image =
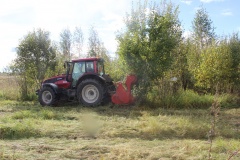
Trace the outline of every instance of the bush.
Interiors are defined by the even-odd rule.
[[[187,91],[181,90],[174,94],[169,94],[154,101],[158,106],[165,108],[181,108],[188,109],[192,108],[201,109],[208,109],[211,105],[213,101],[214,97],[214,95],[207,94],[201,95],[191,90],[185,90]],[[219,96],[218,97],[218,101],[219,101],[222,108],[229,108],[238,107],[238,104],[239,100],[238,96],[229,94],[223,94]]]
[[[211,95],[200,95],[191,90],[185,90],[187,91],[180,90],[177,94],[177,100],[176,105],[177,103],[177,108],[209,108],[211,105],[213,101],[213,96]]]
[[[188,108],[186,109],[193,108],[209,108],[211,105],[213,100],[213,96],[209,95],[199,95],[193,91],[192,90],[188,90],[184,91],[185,90],[179,90],[176,94],[168,95],[164,97],[162,97],[160,103],[159,101],[160,106],[164,107],[165,108]]]
[[[229,94],[223,94],[219,96],[219,101],[222,108],[232,108],[239,107],[238,102],[239,104],[239,97],[237,95]]]

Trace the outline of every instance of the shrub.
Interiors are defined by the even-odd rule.
[[[180,90],[175,94],[168,95],[166,96],[161,98],[160,102],[159,100],[159,105],[165,108],[188,108],[186,109],[193,108],[208,108],[210,107],[213,100],[213,96],[209,95],[200,95],[191,90],[185,90],[187,91],[181,90]]]
[[[165,95],[160,98],[154,100],[155,104],[156,105],[165,108],[171,108],[175,109],[177,108],[188,109],[192,108],[201,109],[208,109],[211,105],[213,101],[214,97],[214,95],[209,94],[205,94],[201,95],[197,93],[192,90],[188,90],[184,91],[185,90],[180,90],[174,94],[169,94]],[[218,100],[221,106],[221,108],[231,108],[238,107],[239,97],[235,95],[229,94],[223,94],[218,97]]]

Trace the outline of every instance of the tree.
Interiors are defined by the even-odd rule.
[[[201,65],[205,65],[206,64],[201,64],[202,62],[202,58],[201,54],[205,54],[206,52],[210,54],[211,54],[208,48],[208,47],[213,48],[213,47],[216,37],[214,30],[213,23],[208,14],[206,10],[202,7],[200,7],[195,14],[195,16],[192,22],[192,30],[193,30],[192,34],[192,38],[190,38],[192,41],[189,48],[188,57],[187,55],[188,60],[189,72],[193,75],[191,80],[198,83],[198,78],[200,78],[195,76],[199,74],[199,69]],[[196,84],[194,85],[200,87],[198,86],[200,85]],[[200,86],[203,87],[203,85]],[[206,56],[208,55],[203,55]]]
[[[179,80],[180,86],[185,90],[188,88],[191,83],[191,75],[189,69],[189,60],[188,58],[191,46],[191,44],[190,39],[182,40],[180,44],[174,52],[172,56],[173,56],[173,65],[172,63],[170,72],[172,72],[172,75],[178,78]]]
[[[72,40],[72,35],[70,30],[68,29],[64,29],[60,34],[60,47],[63,54],[66,58],[66,59],[71,60],[72,58],[71,50],[71,46],[73,41]]]
[[[104,45],[104,43],[100,40],[97,30],[92,26],[89,31],[88,46],[89,48],[88,53],[88,57],[101,57],[105,59],[105,61],[109,62],[110,60],[108,54],[108,52]]]
[[[136,74],[139,80],[139,91],[142,95],[146,96],[149,89],[154,85],[160,81],[158,81],[163,75],[164,71],[168,70],[171,64],[172,60],[171,54],[178,45],[181,40],[181,32],[180,23],[178,19],[178,8],[175,8],[171,3],[167,4],[166,1],[162,1],[159,8],[156,4],[151,5],[147,5],[147,1],[143,4],[139,3],[135,10],[133,7],[131,14],[126,17],[125,21],[126,27],[125,31],[119,34],[117,38],[119,43],[118,52],[120,59],[124,60],[130,72]]]
[[[212,25],[212,20],[210,19],[208,14],[206,10],[202,7],[201,8],[197,10],[194,20],[192,22],[193,34],[194,40],[197,46],[201,49],[205,47],[206,46],[210,45],[215,38],[216,38],[214,30],[215,29]]]
[[[82,50],[84,39],[83,33],[80,27],[76,27],[74,32],[73,39],[73,45],[75,49],[75,50],[78,54],[78,56],[80,59]]]
[[[32,32],[29,32],[20,42],[20,43],[17,48],[17,57],[14,61],[13,65],[11,67],[12,71],[20,76],[21,84],[20,82],[21,90],[21,97],[24,101],[25,100],[31,97],[29,96],[35,95],[35,91],[39,86],[40,82],[44,79],[49,70],[54,70],[56,65],[56,55],[57,51],[56,46],[52,45],[52,43],[49,37],[49,32],[41,29],[37,29]]]
[[[224,43],[227,44],[227,45],[230,50],[230,57],[232,60],[232,62],[230,66],[229,66],[231,73],[231,77],[228,86],[228,92],[238,91],[239,89],[238,90],[240,83],[239,75],[240,73],[240,63],[239,65],[240,59],[240,40],[238,34],[239,33],[233,33],[229,38],[225,38]]]
[[[222,42],[222,43],[218,45],[214,44],[206,49],[204,53],[201,54],[201,60],[200,65],[195,74],[196,80],[196,85],[202,87],[208,91],[212,91],[213,94],[214,92],[217,84],[218,85],[222,88],[227,84],[232,82],[231,77],[232,70],[231,72],[232,61],[230,48],[228,47],[226,43]]]
[[[99,56],[99,55],[101,44],[98,34],[98,33],[94,28],[93,26],[92,26],[89,31],[88,45],[89,47],[88,56],[91,57],[95,57]]]

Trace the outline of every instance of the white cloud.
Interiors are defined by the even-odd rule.
[[[221,15],[226,16],[233,16],[233,12],[231,10],[227,9],[225,10],[223,10],[221,14]]]
[[[192,1],[193,0],[181,0],[181,2],[187,4],[187,5],[191,5]]]
[[[201,2],[206,3],[217,2],[221,2],[225,0],[200,0]]]
[[[194,11],[196,12],[200,9],[202,8],[200,7],[194,7]]]
[[[11,48],[15,48],[18,44],[20,39],[30,31],[34,29],[41,28],[50,31],[52,40],[58,41],[60,32],[67,27],[72,30],[77,26],[82,28],[84,34],[85,44],[85,49],[87,45],[88,32],[91,25],[93,25],[97,31],[107,50],[111,52],[115,52],[117,47],[117,43],[115,39],[115,32],[124,27],[123,19],[126,15],[126,13],[131,11],[132,2],[128,0],[114,1],[116,0],[81,0],[83,1],[75,0],[60,0],[56,1],[50,0],[34,0],[36,1],[28,0],[9,0],[5,1],[0,1],[0,36],[1,34],[0,42],[1,46],[5,46],[0,48],[0,72],[3,67],[9,64],[16,55]]]
[[[188,30],[189,31],[184,31],[183,33],[183,37],[186,38],[186,39],[191,37],[192,33],[192,32]]]
[[[3,16],[9,15],[10,14],[17,13],[23,8],[27,8],[25,7],[31,6],[31,1],[21,0],[22,1],[13,0],[9,0],[7,1],[0,1],[0,17]]]

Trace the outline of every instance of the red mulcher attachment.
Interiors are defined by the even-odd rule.
[[[111,99],[114,104],[120,104],[118,105],[122,104],[124,105],[125,104],[130,104],[134,103],[135,99],[131,93],[131,91],[132,85],[136,83],[137,79],[138,78],[134,75],[128,75],[125,83],[126,85],[126,89],[124,88],[122,83],[120,82],[117,83],[116,88],[116,93],[112,95]]]

